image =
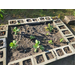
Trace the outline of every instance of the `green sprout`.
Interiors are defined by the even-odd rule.
[[[16,28],[18,27],[14,27],[13,32],[14,30],[15,34],[16,36],[18,31],[19,32],[21,30]]]
[[[48,43],[53,44],[53,41],[51,40],[49,40]]]
[[[60,42],[63,42],[63,38],[60,38]]]
[[[31,34],[30,39],[35,39],[35,36],[32,36]]]
[[[40,41],[36,40],[35,41],[35,45],[33,45],[33,48],[35,48],[34,52],[36,52],[38,47],[39,48],[42,50],[44,50],[44,47],[42,45],[38,45],[40,44]]]
[[[48,35],[48,34],[49,33],[45,34]]]
[[[16,40],[12,40],[14,41],[9,44],[9,45],[11,49],[17,49],[15,48],[19,45],[15,44],[17,43]]]
[[[47,31],[53,32],[51,31],[55,28],[49,24],[51,23],[48,23],[48,27],[44,27],[46,28],[46,32]]]

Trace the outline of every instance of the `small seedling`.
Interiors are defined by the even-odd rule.
[[[51,40],[49,40],[48,43],[53,44],[53,41]]]
[[[15,44],[18,42],[16,40],[12,40],[14,41],[9,44],[9,45],[11,49],[17,49],[15,48],[19,45]]]
[[[50,35],[48,33],[45,35]]]
[[[30,39],[35,39],[35,36],[32,36],[31,34]]]
[[[40,41],[36,40],[35,41],[35,45],[33,45],[33,48],[35,48],[34,52],[36,52],[38,47],[39,48],[42,50],[44,50],[44,47],[42,45],[38,45],[40,44]]]
[[[60,42],[63,42],[63,38],[60,38]]]
[[[16,36],[18,31],[19,32],[21,30],[16,28],[18,27],[14,27],[13,32],[14,30],[15,34]]]
[[[44,27],[46,28],[46,32],[47,31],[53,32],[51,31],[55,28],[49,24],[51,23],[48,23],[48,27]]]

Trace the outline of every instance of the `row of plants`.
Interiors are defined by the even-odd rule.
[[[44,47],[41,45],[39,44],[42,43],[38,40],[37,40],[35,36],[31,35],[30,34],[30,39],[33,40],[35,39],[35,45],[33,45],[34,51],[35,52],[37,52],[37,49],[40,48],[40,50],[44,50]],[[11,41],[9,45],[11,49],[16,49],[16,48],[18,45],[16,40],[13,40],[12,43]],[[53,31],[54,27],[52,25],[51,26],[49,22],[47,27],[45,27],[46,31],[49,31],[51,33]],[[14,27],[13,31],[16,36],[17,34],[17,33],[21,30],[16,27]],[[49,40],[48,42],[49,44],[53,44],[53,40]],[[63,38],[58,39],[61,41],[59,42],[63,42]],[[45,34],[48,35],[48,34],[49,33]]]

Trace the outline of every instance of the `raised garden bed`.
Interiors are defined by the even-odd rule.
[[[63,38],[60,33],[58,29],[54,26],[53,22],[50,22],[51,25],[55,27],[52,31],[51,33],[48,31],[46,31],[45,27],[49,26],[48,25],[48,23],[44,24],[40,24],[36,25],[38,24],[34,25],[25,25],[17,26],[18,30],[19,29],[21,30],[16,34],[18,35],[14,35],[14,34],[13,30],[15,26],[10,26],[9,28],[9,32],[8,36],[9,34],[8,41],[6,42],[8,42],[7,46],[8,52],[7,53],[8,57],[7,55],[8,61],[8,62],[20,59],[24,57],[27,57],[35,54],[40,53],[44,51],[46,51],[50,49],[56,48],[62,46],[67,45],[66,41],[64,39],[63,42],[59,42],[61,41],[58,39]],[[36,39],[40,41],[40,45],[43,45],[44,49],[43,51],[38,48],[36,53],[35,51],[34,53],[34,49],[33,46],[35,43],[35,41]],[[14,50],[15,49],[10,49],[9,45],[11,41],[12,41],[15,40],[19,42],[16,44],[20,45]],[[30,38],[31,35],[35,36],[36,38],[32,40]],[[53,44],[51,44],[47,41],[52,40],[53,42]],[[52,58],[51,56],[50,59]],[[48,32],[48,36],[47,34]]]

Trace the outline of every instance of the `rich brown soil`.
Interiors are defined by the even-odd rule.
[[[40,56],[36,56],[36,58],[35,58],[38,64],[44,62],[44,59],[42,55],[38,55]]]
[[[67,30],[63,31],[62,30],[63,34],[69,34],[71,33]]]
[[[10,24],[16,24],[16,21],[10,21]]]
[[[73,44],[72,45],[75,49],[75,44]]]
[[[48,60],[55,58],[54,57],[52,53],[53,52],[48,52],[50,53],[46,53],[46,56]]]
[[[0,36],[4,36],[6,32],[4,31],[0,31]]]
[[[3,58],[3,51],[0,51],[0,58]]]
[[[0,62],[0,65],[3,65],[3,62]]]
[[[63,25],[58,27],[61,29],[65,29],[65,26]]]
[[[63,51],[62,50],[62,49],[60,49],[56,50],[56,51],[59,57],[60,56],[64,55]]]
[[[21,30],[17,33],[19,34],[15,36],[13,31],[14,27],[15,26],[9,27],[8,37],[9,35],[7,42],[7,46],[8,44],[7,49],[8,50],[7,53],[8,62],[19,59],[29,56],[36,54],[36,53],[40,53],[43,51],[38,48],[37,52],[35,53],[34,50],[33,45],[35,44],[35,40],[31,40],[30,37],[30,35],[34,35],[38,41],[39,40],[41,42],[40,45],[43,45],[45,49],[44,50],[44,51],[52,49],[58,47],[63,46],[68,44],[65,43],[65,39],[63,43],[62,42],[61,44],[59,39],[63,37],[61,36],[60,32],[56,29],[54,29],[55,33],[50,33],[49,31],[45,31],[47,30],[43,27],[45,27],[49,24],[40,24],[36,25],[25,25],[17,26],[18,30],[19,29]],[[13,41],[14,40],[18,41],[18,45],[20,45],[14,50],[15,49],[10,49],[9,45],[11,41],[12,42]],[[53,40],[54,44],[52,45],[48,43],[49,40]],[[48,33],[49,33],[49,35],[45,35]]]
[[[0,26],[0,30],[6,30],[6,26],[7,28],[6,24],[5,26]]]
[[[15,64],[10,64],[13,65],[19,65],[19,63],[13,63]]]
[[[72,51],[68,48],[70,47],[65,47],[64,50],[66,53],[72,53]]]
[[[31,59],[29,59],[24,61],[23,60],[23,65],[32,65]]]
[[[69,42],[75,42],[75,38],[73,36],[72,38],[68,38]]]
[[[3,46],[3,40],[0,40],[0,46]]]

